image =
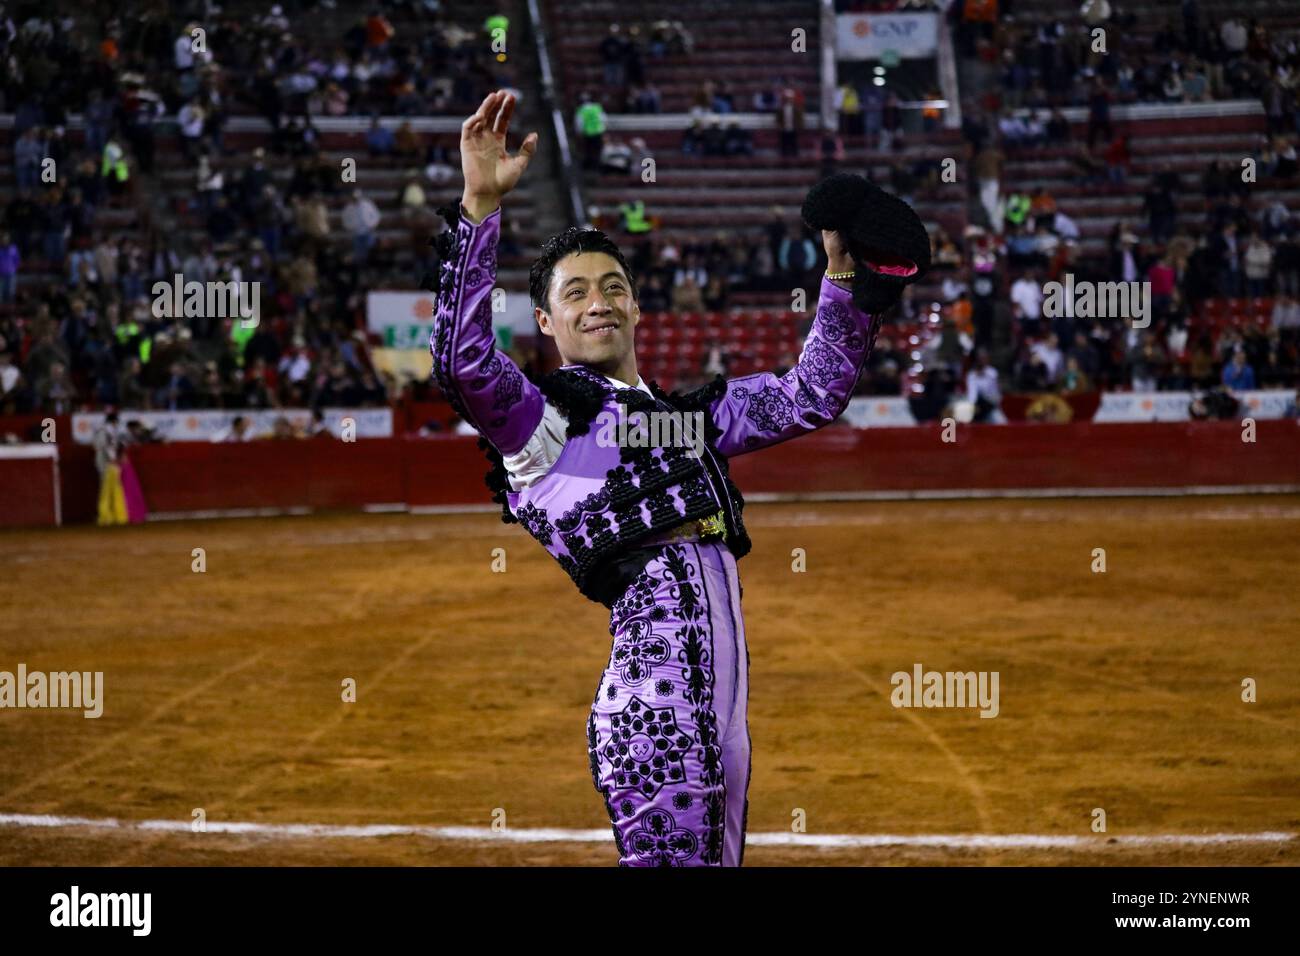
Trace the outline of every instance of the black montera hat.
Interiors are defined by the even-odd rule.
[[[854,305],[872,315],[884,311],[897,302],[905,286],[921,279],[930,267],[930,241],[922,220],[906,202],[880,188],[861,175],[842,173],[825,178],[811,188],[801,209],[802,218],[809,227],[820,230],[839,231],[845,238],[854,261],[856,273],[853,283]]]

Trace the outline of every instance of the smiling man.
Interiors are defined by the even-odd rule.
[[[491,305],[503,197],[514,188],[537,147],[537,133],[530,134],[513,157],[504,148],[514,98],[497,91],[462,126],[461,153],[465,185],[459,208],[442,211],[451,228],[433,241],[439,249],[438,304],[430,343],[435,380],[458,413],[478,431],[493,468],[487,478],[507,522],[519,522],[555,558],[583,595],[610,608],[611,652],[586,723],[592,781],[605,802],[622,866],[739,866],[743,858],[751,764],[747,716],[749,663],[736,562],[751,549],[742,519],[744,500],[728,475],[728,459],[820,429],[844,412],[879,329],[881,315],[929,263],[923,225],[903,203],[882,235],[853,221],[853,256],[838,231],[821,231],[830,269],[821,283],[817,312],[797,364],[782,377],[768,372],[715,381],[686,395],[668,394],[637,374],[634,332],[641,319],[635,278],[617,245],[598,230],[570,228],[548,240],[530,272],[530,294],[540,331],[554,340],[564,365],[534,382],[494,345]],[[598,441],[597,417],[630,411],[704,416],[703,444]],[[838,215],[876,189],[862,181],[812,207]],[[888,239],[910,225],[908,250],[925,249],[907,259]]]

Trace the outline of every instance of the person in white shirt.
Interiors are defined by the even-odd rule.
[[[21,371],[12,361],[9,352],[0,352],[0,401],[4,400],[17,386],[22,377]]]
[[[353,198],[344,209],[342,215],[343,227],[353,236],[354,253],[359,262],[365,262],[375,241],[374,231],[379,225],[381,217],[377,206],[359,188],[353,191]]]
[[[1074,220],[1064,213],[1058,210],[1053,218],[1052,231],[1063,239],[1070,240],[1077,240],[1081,234],[1079,228]]]
[[[1006,420],[1000,409],[1001,398],[998,372],[990,363],[986,349],[977,350],[975,363],[968,373],[966,385],[967,400],[976,406],[974,422],[998,422]]]
[[[1281,295],[1276,299],[1272,313],[1272,324],[1275,329],[1300,327],[1300,302],[1286,295]]]
[[[1220,28],[1220,36],[1229,53],[1242,53],[1246,49],[1248,37],[1246,27],[1238,20],[1234,18],[1225,21]]]
[[[1020,277],[1012,286],[1010,294],[1011,301],[1020,307],[1025,318],[1035,322],[1041,317],[1043,296],[1042,287],[1035,274],[1031,272]]]
[[[191,23],[179,37],[174,41],[174,65],[176,70],[181,71],[192,69],[194,65],[194,54],[193,50],[194,38],[191,31],[197,26]]]
[[[177,118],[182,140],[182,146],[185,153],[192,161],[195,157],[197,145],[202,137],[206,120],[206,113],[197,99],[191,99],[180,110]]]
[[[1063,363],[1063,355],[1059,347],[1059,341],[1056,333],[1049,333],[1044,340],[1034,343],[1031,347],[1031,351],[1044,364],[1049,384],[1055,384],[1059,378]]]

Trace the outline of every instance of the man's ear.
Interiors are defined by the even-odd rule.
[[[535,307],[535,318],[542,334],[553,338],[555,334],[550,315],[544,310],[539,307]]]

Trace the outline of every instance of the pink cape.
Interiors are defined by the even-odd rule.
[[[120,458],[120,476],[123,489],[128,519],[131,524],[143,523],[146,519],[148,511],[143,492],[136,472],[128,454],[124,451]]]

